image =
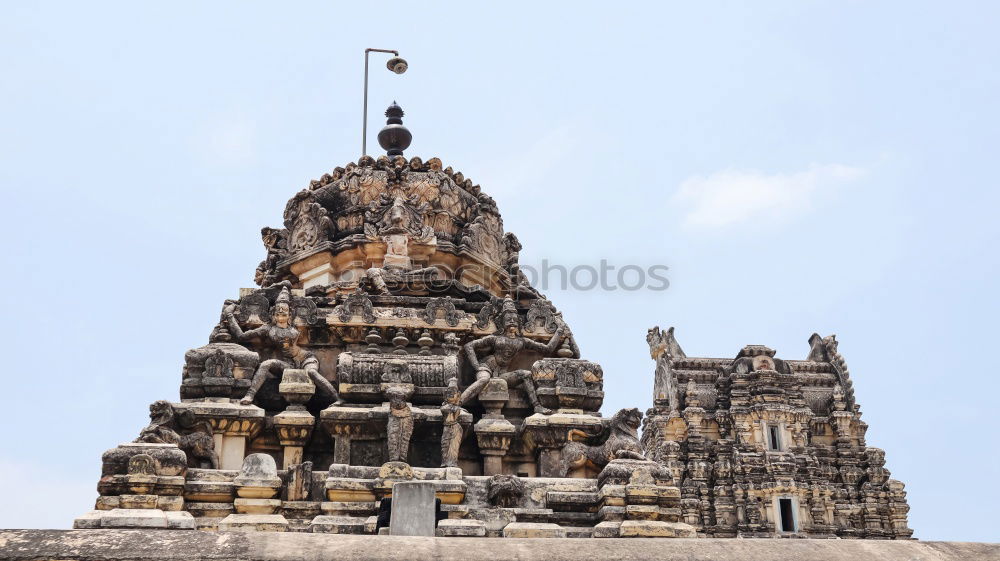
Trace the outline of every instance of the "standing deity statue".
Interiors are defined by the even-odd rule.
[[[506,298],[498,315],[502,333],[487,336],[467,343],[464,347],[466,358],[476,371],[476,379],[462,394],[460,403],[465,404],[478,395],[493,377],[504,379],[510,387],[523,386],[536,413],[551,414],[551,410],[542,406],[537,397],[535,385],[529,370],[509,370],[510,366],[517,354],[524,350],[540,352],[544,358],[553,355],[562,341],[564,328],[558,327],[547,346],[522,336],[521,321],[513,300]],[[486,355],[481,361],[477,355],[480,351],[493,353]]]
[[[293,326],[290,305],[291,298],[289,288],[284,286],[277,298],[270,322],[260,327],[244,332],[234,316],[235,305],[228,305],[224,312],[229,330],[239,343],[259,342],[262,346],[276,349],[279,357],[266,360],[260,363],[252,379],[250,387],[240,403],[244,405],[252,404],[257,393],[267,379],[280,378],[285,369],[297,368],[304,369],[316,386],[335,399],[336,404],[343,403],[332,384],[319,373],[319,359],[311,352],[307,351],[298,345],[300,334],[297,328]]]
[[[462,411],[460,404],[461,395],[458,389],[456,378],[451,378],[445,391],[443,403],[441,407],[443,427],[441,445],[441,467],[457,467],[459,450],[463,435],[463,429],[459,422],[459,418]]]
[[[387,424],[387,439],[388,457],[387,462],[406,462],[408,457],[409,444],[414,425],[410,404],[406,401],[408,394],[406,389],[397,386],[388,388],[385,393],[389,400],[389,414]]]

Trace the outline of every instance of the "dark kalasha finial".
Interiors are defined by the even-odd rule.
[[[378,141],[381,147],[386,150],[388,156],[402,156],[404,150],[410,146],[412,139],[412,135],[408,129],[402,124],[402,119],[404,112],[400,106],[394,101],[386,110],[387,124],[378,134]]]

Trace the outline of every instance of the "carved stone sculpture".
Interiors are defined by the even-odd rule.
[[[507,474],[497,474],[492,476],[488,482],[488,493],[487,497],[491,505],[507,508],[513,508],[517,506],[525,491],[525,485],[518,476]]]
[[[406,462],[408,458],[409,445],[414,425],[410,405],[406,400],[408,396],[406,390],[398,386],[393,386],[386,391],[386,396],[389,400],[389,415],[387,423],[387,436],[388,462]]]
[[[150,424],[142,430],[139,436],[134,442],[161,444],[175,444],[186,454],[189,467],[219,469],[219,459],[215,449],[211,428],[205,421],[197,422],[189,412],[178,414],[171,403],[164,400],[157,400],[150,405]],[[178,431],[186,432],[183,436]]]
[[[509,387],[523,386],[536,413],[551,414],[551,410],[542,406],[537,397],[535,385],[528,370],[510,370],[510,365],[517,354],[524,350],[534,350],[545,356],[552,356],[562,340],[562,328],[557,328],[548,345],[543,345],[527,338],[522,335],[520,318],[512,300],[508,298],[503,303],[499,317],[502,327],[502,333],[487,336],[467,343],[464,347],[466,358],[476,371],[476,380],[462,394],[461,403],[466,404],[480,393],[490,379],[495,377],[504,379]],[[490,352],[480,361],[477,352]]]
[[[572,431],[571,436],[582,437],[587,440],[604,442],[597,444],[575,441],[567,443],[562,453],[564,477],[574,469],[589,465],[598,471],[614,459],[645,459],[637,434],[643,416],[637,408],[619,410],[612,418],[608,426],[598,435],[587,435],[581,431]]]
[[[280,280],[276,277],[276,272],[279,262],[288,256],[287,230],[264,227],[261,231],[261,235],[266,251],[266,258],[258,265],[254,279],[259,286],[268,286]]]
[[[459,423],[459,419],[462,409],[459,403],[461,396],[455,378],[451,378],[446,389],[444,402],[441,407],[443,427],[442,431],[441,450],[441,467],[456,467],[458,463],[459,448],[463,437],[463,429]]]
[[[385,254],[380,266],[369,268],[365,273],[366,279],[376,294],[390,294],[386,280],[401,276],[408,277],[435,276],[438,270],[434,267],[414,268],[409,250],[410,242],[433,247],[437,242],[433,228],[424,224],[423,216],[430,209],[426,203],[421,203],[416,194],[406,199],[400,196],[393,197],[385,193],[376,201],[371,202],[365,216],[364,233],[370,241],[380,241],[385,244]]]
[[[279,358],[273,358],[261,362],[254,375],[246,395],[240,400],[241,404],[248,405],[252,404],[256,394],[267,379],[278,379],[286,368],[297,368],[305,370],[313,382],[327,394],[339,402],[339,396],[332,384],[319,373],[319,362],[314,354],[300,347],[297,343],[300,336],[298,329],[291,324],[290,293],[287,286],[281,289],[271,314],[271,322],[261,327],[244,332],[234,316],[234,306],[229,306],[225,312],[231,333],[240,343],[257,343],[267,347],[276,348]]]

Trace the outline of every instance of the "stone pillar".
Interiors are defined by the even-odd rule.
[[[203,420],[208,422],[212,428],[215,448],[220,460],[220,469],[237,470],[241,468],[246,452],[247,440],[257,435],[263,424],[265,413],[263,409],[252,405],[241,405],[227,400],[187,402],[175,405],[178,410],[191,411],[199,421]]]
[[[302,462],[304,445],[311,435],[316,420],[305,408],[305,403],[311,398],[315,391],[315,386],[306,371],[301,369],[286,369],[283,373],[282,381],[279,385],[279,391],[289,404],[286,410],[274,416],[273,421],[278,433],[278,439],[283,448],[283,468],[287,469],[291,466]]]
[[[502,473],[502,459],[506,454],[516,430],[514,426],[502,416],[501,410],[509,397],[506,381],[499,378],[492,378],[478,396],[486,411],[483,417],[474,427],[481,454],[484,456],[483,473],[488,476]]]
[[[347,432],[343,434],[338,434],[335,436],[334,453],[334,463],[339,464],[350,464],[351,438]]]
[[[568,439],[569,431],[575,429],[588,433],[593,433],[601,429],[601,419],[595,416],[557,412],[551,415],[535,414],[525,419],[523,427],[525,440],[529,446],[538,450],[538,474],[542,477],[567,477],[563,472],[562,457],[562,450]]]
[[[354,438],[365,437],[370,438],[374,435],[384,434],[385,428],[385,417],[375,415],[372,409],[332,405],[320,413],[320,422],[322,426],[334,441],[334,459],[333,464],[350,464],[351,454],[351,443]]]
[[[305,411],[285,411],[274,416],[274,424],[277,430],[279,441],[283,448],[283,469],[287,469],[293,465],[302,463],[303,457],[303,448],[311,435],[315,421],[314,417]]]

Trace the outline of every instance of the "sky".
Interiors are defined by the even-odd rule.
[[[0,10],[0,182],[5,246],[0,255],[6,398],[0,410],[0,527],[67,528],[94,504],[102,451],[137,437],[153,400],[177,398],[184,350],[205,344],[225,298],[235,298],[263,257],[260,227],[280,225],[284,202],[311,180],[360,157],[363,52],[366,47],[398,49],[411,65],[404,75],[391,74],[375,56],[370,81],[370,135],[381,127],[383,108],[396,99],[415,138],[406,156],[438,157],[476,182],[499,203],[506,229],[519,235],[525,264],[667,266],[667,290],[581,290],[548,286],[547,295],[564,312],[585,357],[603,364],[606,412],[650,405],[654,367],[644,338],[648,327],[672,327],[688,356],[733,357],[746,344],[766,344],[784,359],[805,359],[811,333],[836,334],[853,379],[871,445],[886,449],[887,468],[906,485],[914,536],[924,540],[1000,541],[994,514],[1000,474],[994,398],[1000,391],[994,360],[1000,230],[998,185],[1000,5],[994,2],[793,1],[781,2],[518,3],[8,2]]]

